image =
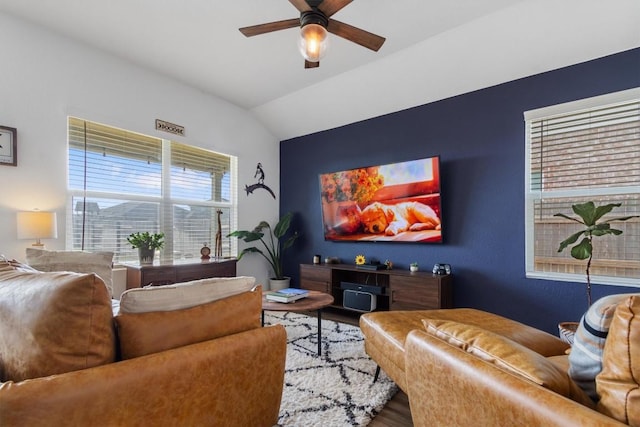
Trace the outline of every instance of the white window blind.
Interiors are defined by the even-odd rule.
[[[222,235],[222,256],[230,256],[233,249],[231,240],[225,237],[236,225],[236,184],[237,158],[230,156],[167,140],[152,137],[76,118],[69,118],[69,192],[67,246],[75,250],[109,250],[115,252],[117,261],[135,261],[138,253],[125,241],[128,235],[135,231],[165,232],[165,246],[160,254],[163,260],[199,257],[199,250],[205,242],[214,249],[216,233]]]
[[[581,226],[553,215],[560,212],[576,218],[570,205],[592,201],[598,205],[612,203],[623,204],[604,217],[609,218],[640,214],[640,91],[632,90],[525,113],[527,150],[526,250],[527,260],[527,277],[547,278],[559,280],[585,281],[586,261],[573,259],[568,249],[557,253],[560,242],[579,230]],[[640,285],[640,220],[634,219],[624,222],[615,222],[612,226],[623,231],[621,236],[610,235],[595,237],[591,270],[593,283],[611,284]]]

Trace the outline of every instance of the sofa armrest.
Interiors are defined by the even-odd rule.
[[[621,426],[622,424],[606,416],[514,374],[506,372],[423,331],[415,330],[408,334],[405,346],[407,388],[414,426],[494,425],[595,426]]]
[[[14,383],[8,382],[0,385],[0,425],[42,426],[83,425],[119,426],[124,425],[234,425],[271,426],[277,423],[283,385],[286,350],[286,333],[281,324],[269,327],[256,329],[212,340],[89,369]]]

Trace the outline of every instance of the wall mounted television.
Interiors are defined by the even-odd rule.
[[[441,191],[440,182],[440,156],[435,156],[415,160],[358,168],[336,172],[319,174],[324,239],[330,241],[342,241],[375,242],[381,241],[398,242],[442,243]]]

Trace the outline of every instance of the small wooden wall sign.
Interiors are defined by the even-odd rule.
[[[184,136],[185,128],[182,126],[168,122],[158,119],[157,118],[155,122],[156,126],[156,130],[160,130],[166,132],[182,136]]]

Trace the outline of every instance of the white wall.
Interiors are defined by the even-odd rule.
[[[24,260],[24,250],[32,242],[16,239],[16,211],[36,209],[57,211],[59,239],[44,240],[47,249],[64,249],[67,173],[67,116],[71,115],[146,134],[170,139],[237,156],[239,160],[239,229],[253,228],[260,220],[275,221],[278,216],[278,202],[265,192],[257,191],[247,197],[243,185],[253,183],[256,163],[261,162],[266,174],[265,182],[279,196],[279,141],[246,111],[217,97],[210,96],[161,75],[154,73],[4,14],[0,13],[0,125],[18,128],[18,167],[0,166],[0,255]],[[263,283],[268,276],[266,263],[257,257],[247,257],[238,264],[238,274],[254,275]],[[154,129],[156,118],[185,126],[185,138],[159,132]],[[171,54],[167,51],[167,61],[171,61]]]

